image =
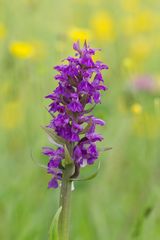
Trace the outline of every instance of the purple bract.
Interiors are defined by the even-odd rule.
[[[79,42],[73,43],[73,48],[76,52],[75,57],[69,57],[63,61],[64,64],[56,66],[53,68],[59,72],[54,78],[59,81],[57,88],[45,98],[49,98],[52,102],[49,106],[49,111],[53,118],[47,128],[54,131],[59,139],[63,139],[63,143],[56,142],[58,149],[54,150],[48,147],[43,147],[43,153],[49,157],[48,169],[48,173],[52,174],[52,178],[48,185],[49,188],[57,188],[59,184],[57,183],[62,179],[63,169],[65,166],[65,150],[64,146],[66,146],[70,155],[72,163],[79,172],[80,168],[88,164],[93,164],[98,157],[98,151],[96,147],[96,141],[102,141],[103,137],[95,132],[96,125],[100,125],[102,126],[106,123],[102,120],[94,117],[91,113],[96,104],[101,103],[101,96],[100,92],[108,89],[104,85],[104,81],[101,72],[104,69],[108,69],[108,66],[99,61],[94,62],[92,58],[96,50],[89,47],[85,41],[83,48],[80,48]]]

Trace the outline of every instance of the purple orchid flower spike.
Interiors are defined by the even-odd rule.
[[[79,42],[73,43],[73,48],[75,51],[75,57],[70,56],[63,60],[61,65],[55,66],[54,69],[59,72],[55,77],[59,84],[53,92],[46,96],[46,98],[51,100],[48,110],[52,118],[49,124],[43,128],[48,134],[50,142],[55,144],[57,148],[55,150],[49,147],[43,147],[43,154],[48,156],[49,160],[47,168],[47,172],[52,176],[48,184],[48,188],[57,188],[61,185],[60,202],[59,219],[58,224],[59,240],[69,240],[69,226],[68,221],[70,201],[71,184],[79,176],[81,168],[87,165],[92,165],[98,159],[99,153],[96,143],[104,139],[101,135],[96,133],[96,125],[104,126],[105,122],[100,119],[95,117],[92,112],[96,105],[101,103],[101,91],[106,91],[107,87],[105,86],[102,74],[102,70],[107,70],[108,66],[101,62],[93,60],[93,56],[98,49],[91,49],[86,41],[81,49]]]
[[[103,77],[101,72],[105,69],[107,70],[108,66],[99,61],[93,62],[93,56],[97,50],[89,47],[85,41],[83,48],[80,48],[79,42],[73,43],[73,48],[76,52],[75,57],[69,57],[65,60],[63,60],[68,62],[53,68],[59,72],[54,78],[59,81],[58,86],[52,93],[45,97],[48,98],[52,101],[49,107],[49,112],[53,114],[53,118],[47,127],[54,131],[57,136],[63,139],[69,151],[72,164],[79,168],[87,164],[93,164],[97,159],[99,154],[96,145],[96,141],[102,141],[103,137],[96,133],[95,134],[96,125],[105,125],[104,121],[100,119],[96,119],[93,115],[86,115],[88,104],[92,110],[93,105],[98,105],[101,101],[101,91],[108,90],[104,83]],[[49,157],[48,169],[48,173],[52,175],[52,179],[47,187],[52,188],[57,188],[59,183],[62,179],[62,171],[65,166],[65,158],[64,143],[62,147],[55,150],[48,148],[43,148],[43,153]]]

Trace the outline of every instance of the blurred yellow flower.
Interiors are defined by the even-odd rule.
[[[35,48],[34,44],[29,43],[27,42],[15,41],[13,42],[9,45],[9,49],[12,55],[18,58],[25,59],[31,58],[35,56]]]
[[[121,0],[121,5],[124,10],[129,11],[137,11],[139,7],[139,4],[140,0]]]
[[[96,61],[94,62],[99,61],[105,62],[106,60],[106,59],[103,54],[102,51],[97,51],[96,50],[95,55],[92,56],[93,61]]]
[[[74,27],[70,29],[68,33],[69,38],[73,41],[75,41],[79,40],[83,42],[86,40],[87,40],[87,41],[91,39],[91,32],[87,29]]]
[[[3,23],[0,23],[0,39],[4,39],[6,35],[6,29]]]
[[[16,127],[21,123],[23,118],[22,109],[22,104],[20,100],[14,100],[16,101],[9,102],[4,105],[2,110],[1,113],[1,123],[2,127],[6,128],[7,129],[12,129]]]
[[[149,10],[143,10],[137,13],[138,14],[130,15],[128,16],[123,19],[123,26],[122,26],[126,35],[131,36],[133,36],[139,33],[143,33],[150,32],[155,28],[156,19],[155,17],[155,13]]]
[[[153,114],[147,112],[142,113],[144,114],[139,115],[139,117],[134,119],[133,126],[134,133],[135,133],[139,136],[151,139],[153,139],[159,136],[159,132],[160,118],[154,114]]]
[[[136,115],[143,113],[142,112],[142,106],[138,103],[136,103],[132,105],[131,108],[131,112]]]
[[[132,71],[135,65],[135,63],[133,59],[129,57],[125,57],[122,61],[122,64],[123,68],[130,71],[131,69]]]
[[[90,21],[91,27],[93,30],[95,37],[101,40],[110,40],[108,41],[114,40],[115,36],[115,30],[114,21],[112,17],[111,17],[109,13],[105,12],[98,12],[97,14],[92,17]]]
[[[135,27],[135,16],[132,16],[130,15],[128,16],[123,19],[122,20],[122,28],[124,32],[125,35],[129,36],[133,36],[137,33]]]
[[[131,46],[130,50],[131,56],[137,60],[143,60],[147,57],[148,57],[151,52],[152,48],[152,43],[148,40],[144,38],[137,38],[139,39],[134,39],[132,43],[131,42]]]
[[[140,11],[140,12],[137,17],[136,19],[135,26],[136,30],[139,32],[147,32],[152,30],[154,26],[154,16],[155,18],[154,12],[148,11],[150,10],[146,10],[144,11]]]

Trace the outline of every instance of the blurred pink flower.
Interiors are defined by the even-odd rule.
[[[136,91],[140,92],[138,91],[150,92],[154,92],[156,89],[156,82],[152,76],[148,75],[139,75],[141,76],[136,76],[132,81],[130,86],[132,91]]]

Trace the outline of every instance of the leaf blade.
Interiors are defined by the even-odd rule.
[[[100,168],[100,162],[99,160],[98,166],[95,172],[90,175],[90,176],[83,178],[71,178],[71,181],[88,181],[93,179],[98,175]]]
[[[67,165],[72,164],[72,162],[70,154],[68,149],[66,145],[64,145],[65,157],[65,164]]]
[[[64,145],[65,144],[65,140],[59,136],[57,134],[53,129],[43,126],[42,125],[42,129],[49,135],[49,138],[50,136],[53,140],[54,141],[58,144]]]
[[[59,208],[54,216],[50,226],[49,233],[49,238],[47,239],[52,240],[59,240],[58,228],[58,224],[59,218],[62,208],[62,206],[60,207]]]

